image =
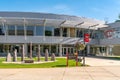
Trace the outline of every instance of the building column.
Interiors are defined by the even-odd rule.
[[[87,45],[87,54],[90,54],[90,45]]]
[[[24,55],[27,56],[28,54],[28,45],[26,44],[24,44]]]
[[[43,49],[44,51],[44,47],[45,46],[41,45],[41,50],[42,54],[41,52],[42,55],[44,53]]]
[[[109,52],[109,47],[107,45],[106,50],[106,56],[108,56]]]
[[[68,33],[67,31],[67,36],[70,37],[70,28],[67,29]]]
[[[113,55],[112,50],[114,46],[112,45],[110,45],[109,48],[109,55],[112,56]]]
[[[62,44],[59,44],[59,55],[61,58],[62,54]]]
[[[32,42],[30,42],[30,59],[32,59],[32,51],[33,53],[32,48]]]
[[[60,29],[60,37],[64,36],[63,35],[63,31],[61,27]]]
[[[34,36],[36,36],[36,26],[34,26]]]
[[[41,57],[40,52],[40,45],[38,44],[37,52],[38,60],[39,62],[40,60],[40,55]]]
[[[58,45],[56,45],[56,54],[58,54]]]
[[[22,44],[22,50],[21,57],[21,61],[24,61],[25,53],[25,46],[26,45]]]
[[[75,27],[75,39],[77,36],[77,30],[76,32],[77,29]]]

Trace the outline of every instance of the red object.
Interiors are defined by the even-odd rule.
[[[106,32],[105,30],[105,35],[108,39],[108,37],[112,37],[114,30],[108,30]]]
[[[87,33],[85,34],[84,35],[84,42],[89,42],[89,37],[91,36]]]

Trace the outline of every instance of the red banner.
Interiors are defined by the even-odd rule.
[[[84,42],[89,42],[90,35],[87,33],[85,34],[84,35]]]

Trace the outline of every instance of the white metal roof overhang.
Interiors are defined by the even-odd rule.
[[[7,25],[19,25],[34,26],[49,26],[60,27],[64,27],[79,28],[85,28],[89,29],[87,28],[94,29],[100,28],[103,27],[107,26],[103,24],[105,23],[102,21],[97,20],[93,19],[85,18],[81,18],[81,20],[76,21],[78,20],[72,21],[74,20],[68,20],[54,19],[48,19],[34,18],[26,18],[12,17],[1,17],[0,20],[0,25],[4,24]]]

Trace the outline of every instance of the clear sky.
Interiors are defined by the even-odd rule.
[[[39,12],[48,13],[63,14],[79,16],[93,18],[101,20],[107,20],[108,22],[112,22],[116,20],[117,18],[118,20],[118,16],[120,13],[120,0],[0,0],[0,11],[15,11],[22,12],[20,11],[27,12]]]

